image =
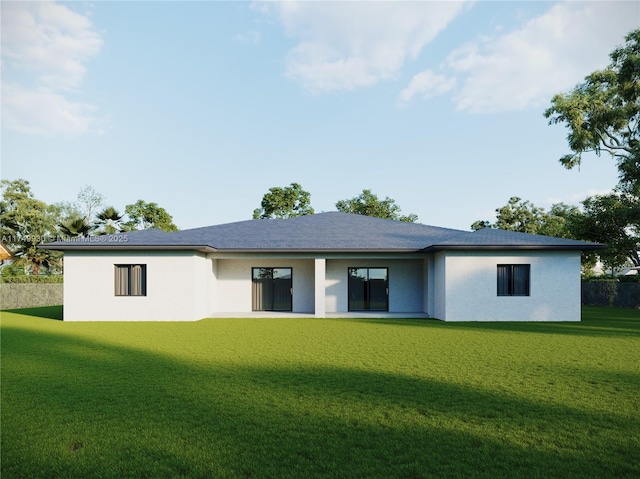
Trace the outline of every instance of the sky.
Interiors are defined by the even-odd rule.
[[[36,197],[48,203],[74,201],[80,189],[89,184],[118,210],[141,199],[164,207],[180,230],[249,219],[269,188],[298,183],[309,193],[315,212],[334,211],[336,201],[358,196],[364,188],[395,200],[403,214],[416,214],[420,223],[467,230],[475,220],[495,220],[495,210],[515,195],[546,209],[558,202],[577,204],[589,195],[606,193],[618,183],[615,162],[609,157],[585,156],[580,170],[565,170],[557,160],[569,152],[564,125],[549,125],[544,113],[554,94],[568,92],[591,72],[609,65],[609,54],[640,21],[640,3],[631,1],[559,2],[428,2],[323,2],[108,1],[104,2],[1,1],[1,178],[10,180],[27,179]]]

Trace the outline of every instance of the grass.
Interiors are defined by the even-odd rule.
[[[61,323],[60,307],[2,312],[1,478],[473,478],[638,478],[640,467],[640,311],[585,308],[582,323],[445,323],[427,320],[341,319],[209,319],[191,323]]]

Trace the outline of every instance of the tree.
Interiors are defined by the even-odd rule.
[[[2,199],[0,203],[0,223],[2,227],[3,236],[2,240],[12,249],[16,258],[15,265],[24,267],[25,272],[30,272],[35,275],[39,274],[41,268],[55,269],[59,264],[61,256],[59,253],[37,248],[38,244],[48,240],[55,236],[59,209],[35,198],[27,180],[20,179],[12,181],[1,180]]]
[[[546,218],[545,224],[541,229],[539,234],[556,237],[575,239],[584,239],[581,235],[576,232],[574,224],[576,219],[581,213],[579,207],[562,203],[558,203],[552,205]]]
[[[60,222],[82,218],[89,224],[93,221],[93,217],[95,213],[104,203],[104,196],[89,185],[86,185],[82,187],[77,195],[76,201],[72,202],[62,202],[55,205],[60,209],[61,214],[65,219]]]
[[[148,203],[142,200],[138,200],[135,204],[126,205],[125,212],[128,217],[128,221],[123,223],[123,227],[127,230],[147,229],[154,228],[169,232],[178,230],[177,226],[172,221],[172,216],[163,208],[156,203]]]
[[[96,215],[96,220],[95,225],[99,234],[114,234],[123,231],[124,226],[122,224],[123,215],[118,212],[114,207],[110,206],[104,209]]]
[[[95,213],[104,203],[104,196],[89,185],[85,185],[81,189],[77,196],[77,200],[75,204],[76,207],[81,214],[87,221],[91,221],[92,217]]]
[[[509,199],[508,204],[495,210],[497,214],[494,225],[487,221],[476,221],[471,225],[472,230],[476,230],[487,227],[512,231],[536,234],[544,222],[544,210],[532,204],[528,201],[524,201],[520,198],[514,196]]]
[[[554,204],[547,213],[543,208],[537,207],[528,201],[524,201],[517,197],[510,198],[508,204],[496,210],[497,216],[495,223],[484,220],[476,221],[471,225],[472,230],[479,230],[485,227],[602,243],[607,244],[607,249],[583,253],[583,265],[593,265],[598,258],[609,268],[617,268],[628,263],[640,266],[640,229],[630,225],[630,217],[637,215],[640,205],[630,195],[615,192],[609,195],[589,197],[582,202],[582,208],[561,203]]]
[[[507,205],[496,209],[496,219],[495,223],[485,220],[476,221],[470,226],[473,231],[485,228],[491,228],[557,237],[572,237],[567,227],[567,220],[577,211],[577,207],[570,206],[560,203],[552,206],[549,212],[521,198],[514,196],[509,199]]]
[[[561,164],[570,169],[581,164],[583,153],[592,152],[599,156],[603,151],[609,153],[617,162],[620,182],[618,188],[638,198],[640,191],[640,28],[629,33],[625,38],[625,45],[614,50],[610,56],[612,62],[606,69],[593,72],[585,78],[584,83],[578,84],[571,92],[554,96],[549,107],[544,114],[551,124],[564,124],[569,130],[567,140],[572,153],[563,156],[560,160]]]
[[[400,214],[401,209],[395,202],[395,200],[388,197],[381,201],[370,189],[364,189],[360,195],[351,199],[341,200],[336,203],[336,207],[338,211],[346,213],[358,214],[368,216],[407,222],[416,222],[418,218],[416,214],[411,214],[404,216]]]
[[[20,245],[14,253],[17,258],[14,262],[14,266],[25,268],[25,273],[29,272],[33,275],[39,275],[42,268],[52,271],[56,271],[61,270],[62,258],[59,252],[53,252],[49,250],[38,248],[38,244],[30,241],[24,241]]]
[[[70,217],[72,218],[67,218],[59,222],[58,226],[61,234],[66,237],[81,237],[88,236],[92,232],[94,228],[85,218],[75,217]]]
[[[583,153],[592,152],[599,156],[605,151],[615,159],[619,174],[619,183],[612,194],[587,198],[583,203],[583,212],[575,221],[575,231],[581,238],[608,244],[607,250],[600,252],[601,259],[611,268],[629,261],[638,266],[638,238],[640,231],[640,28],[626,35],[624,45],[610,53],[611,63],[606,69],[593,72],[589,75],[569,93],[554,96],[550,107],[545,112],[550,124],[564,124],[568,129],[567,141],[572,152],[562,157],[559,162],[569,169],[580,165]]]
[[[253,213],[253,219],[266,219],[273,218],[280,219],[303,216],[313,214],[314,211],[310,204],[310,193],[302,189],[301,185],[297,183],[292,183],[288,186],[283,188],[277,187],[272,187],[263,197],[260,208],[255,209]]]
[[[600,259],[606,267],[614,269],[629,264],[640,267],[640,229],[631,223],[633,217],[638,215],[640,205],[632,196],[615,192],[610,194],[593,196],[582,201],[583,211],[573,217],[571,221],[572,233],[579,239],[607,244],[607,248],[597,253]]]

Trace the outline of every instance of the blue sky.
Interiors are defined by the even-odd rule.
[[[547,209],[554,201],[575,204],[589,195],[609,191],[618,180],[612,159],[587,157],[580,170],[566,171],[556,160],[568,151],[563,126],[549,126],[543,114],[554,94],[570,90],[590,72],[609,63],[608,55],[629,30],[640,26],[639,2],[133,2],[2,2],[2,112],[1,175],[3,179],[28,178],[37,197],[49,203],[74,200],[83,185],[91,185],[119,210],[139,199],[163,205],[181,229],[249,219],[269,188],[299,182],[310,194],[316,212],[334,210],[337,200],[355,197],[365,188],[395,199],[403,213],[416,213],[421,223],[466,229],[477,219],[494,219],[494,210],[517,195]]]

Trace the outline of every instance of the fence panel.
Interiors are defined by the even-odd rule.
[[[591,281],[582,281],[582,304],[592,306],[603,306],[636,309],[640,309],[640,283],[625,282]]]
[[[63,304],[63,283],[0,283],[0,309],[13,309],[37,307],[59,305]]]

